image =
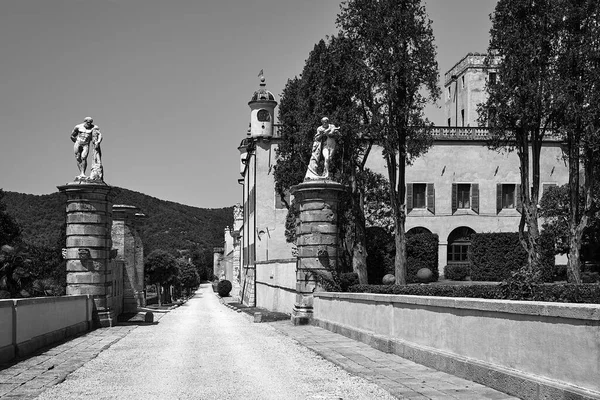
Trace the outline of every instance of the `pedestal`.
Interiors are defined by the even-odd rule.
[[[116,319],[116,315],[113,305],[113,277],[112,273],[114,266],[111,256],[112,241],[111,237],[113,188],[103,183],[84,183],[74,182],[57,188],[67,196],[66,211],[66,248],[62,251],[66,260],[67,276],[67,282],[66,295],[90,294],[94,300],[93,321],[96,326],[112,326]]]
[[[124,261],[123,286],[123,313],[133,313],[137,312],[139,307],[145,307],[144,288],[144,264],[143,260],[144,254],[139,228],[146,215],[139,213],[139,208],[129,205],[113,205],[112,209],[113,219],[111,236],[113,244],[113,248],[117,250],[116,259]]]
[[[313,315],[313,293],[319,286],[317,275],[331,276],[331,271],[336,269],[339,259],[338,208],[340,194],[346,190],[345,186],[336,182],[321,180],[303,182],[292,188],[291,193],[300,210],[300,222],[297,228],[297,260],[296,283],[296,299],[291,318],[294,325],[309,324]]]

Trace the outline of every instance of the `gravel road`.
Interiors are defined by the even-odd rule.
[[[373,383],[351,375],[276,331],[267,324],[256,324],[220,304],[210,285],[203,285],[192,300],[164,316],[157,325],[141,326],[74,372],[62,383],[47,390],[37,399],[221,399],[318,399],[322,400],[339,399],[347,400],[394,399],[391,395]]]

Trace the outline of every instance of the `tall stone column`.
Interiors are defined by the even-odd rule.
[[[137,312],[138,308],[145,306],[144,288],[144,278],[143,247],[139,230],[139,226],[145,214],[139,213],[139,208],[129,205],[113,205],[112,210],[113,215],[112,232],[113,248],[117,250],[117,254],[116,259],[124,261],[123,294],[123,313],[133,313]]]
[[[67,196],[66,213],[66,248],[62,251],[66,260],[67,276],[66,295],[75,295],[86,294],[91,295],[94,301],[93,319],[96,326],[112,326],[116,319],[115,310],[113,306],[113,262],[111,258],[112,241],[111,237],[113,188],[103,183],[92,183],[74,182],[57,188]]]
[[[313,293],[318,286],[317,274],[331,275],[331,271],[336,269],[339,259],[338,206],[341,193],[346,190],[345,186],[335,182],[323,180],[315,180],[302,183],[292,188],[291,192],[300,210],[300,223],[297,229],[297,260],[296,283],[296,299],[291,318],[294,325],[309,324],[313,314]]]

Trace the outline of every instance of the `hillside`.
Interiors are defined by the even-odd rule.
[[[222,244],[224,227],[233,225],[233,212],[232,207],[217,209],[204,209],[162,200],[138,192],[116,187],[117,193],[114,203],[138,206],[148,217],[141,230],[146,254],[154,249],[159,248],[172,252],[179,250],[194,248],[211,249]],[[40,246],[55,246],[60,237],[65,217],[65,198],[58,192],[48,195],[35,195],[12,192],[5,192],[4,200],[8,213],[14,217],[21,228],[24,241]]]

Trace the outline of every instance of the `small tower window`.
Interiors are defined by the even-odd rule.
[[[270,121],[270,116],[269,112],[265,109],[260,109],[257,114],[258,121],[261,122],[266,122]]]
[[[497,73],[495,72],[491,72],[488,74],[489,84],[492,85],[496,84],[497,80]]]

